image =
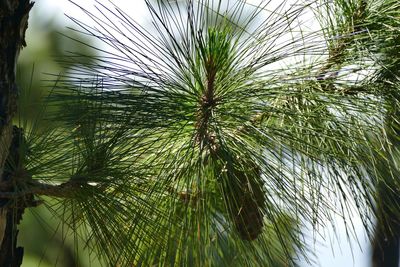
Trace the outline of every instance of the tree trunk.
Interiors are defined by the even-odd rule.
[[[375,228],[373,244],[372,267],[395,267],[399,266],[400,232],[400,217],[399,219],[400,191],[398,188],[398,183],[394,183],[393,188],[386,184],[378,185],[378,197],[379,195],[377,206],[377,222]]]
[[[372,246],[372,267],[399,267],[400,247],[400,182],[399,178],[400,172],[397,167],[397,154],[396,149],[400,148],[400,126],[399,122],[400,116],[400,111],[396,104],[400,101],[400,95],[389,95],[386,100],[394,109],[389,111],[385,119],[386,129],[387,134],[390,141],[393,146],[394,155],[388,155],[389,161],[381,162],[377,165],[379,174],[385,179],[378,182],[376,189],[376,224],[374,230],[374,234]],[[385,79],[395,81],[396,77],[390,77],[386,74]],[[385,86],[389,87],[392,85],[388,84]]]
[[[0,183],[4,184],[8,180],[12,179],[12,175],[6,171],[6,164],[7,158],[17,156],[15,150],[20,139],[20,130],[17,128],[13,128],[12,119],[16,112],[17,108],[17,99],[18,91],[15,80],[16,62],[21,48],[26,45],[25,40],[25,32],[27,28],[29,12],[33,5],[32,1],[26,0],[0,0]],[[0,242],[1,246],[0,255],[0,266],[5,267],[9,267],[20,266],[22,262],[23,252],[22,248],[16,248],[16,241],[17,233],[16,226],[19,221],[24,208],[15,208],[15,200],[0,199]],[[1,186],[1,190],[12,191],[12,188]]]

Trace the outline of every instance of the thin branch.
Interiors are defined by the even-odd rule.
[[[70,198],[74,196],[76,192],[76,190],[81,189],[83,184],[79,182],[77,182],[70,180],[70,181],[62,183],[58,185],[47,184],[38,182],[30,182],[31,186],[27,189],[23,190],[4,192],[5,191],[0,192],[0,198],[4,198],[11,199],[21,198],[28,195],[42,195],[60,198]],[[10,183],[2,182],[0,184],[0,188],[9,188]]]

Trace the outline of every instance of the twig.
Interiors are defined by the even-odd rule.
[[[78,189],[82,188],[83,183],[76,182],[71,180],[58,185],[46,184],[38,182],[33,182],[31,181],[28,183],[33,184],[29,188],[22,190],[4,192],[0,192],[0,198],[12,199],[21,198],[28,195],[42,195],[61,198],[68,198],[73,197]],[[9,188],[8,185],[4,183],[0,183],[0,188]]]

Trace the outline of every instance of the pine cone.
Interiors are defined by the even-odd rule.
[[[229,215],[241,239],[246,240],[253,240],[257,238],[262,231],[263,225],[263,217],[262,210],[265,206],[265,196],[262,187],[261,171],[258,166],[248,159],[247,161],[239,160],[237,162],[226,165],[226,175],[223,184],[223,195],[228,208]]]

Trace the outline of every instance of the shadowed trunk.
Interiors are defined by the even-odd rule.
[[[378,182],[376,190],[376,222],[372,246],[372,267],[399,267],[400,247],[400,171],[398,171],[396,161],[398,152],[395,150],[400,148],[400,126],[399,122],[400,114],[400,110],[397,104],[400,99],[400,95],[396,94],[395,95],[389,94],[387,100],[391,105],[393,109],[388,112],[386,119],[386,131],[394,149],[393,151],[394,155],[389,155],[389,161],[379,163],[377,167],[379,172],[384,179]],[[388,80],[395,80],[395,77],[385,75],[384,78]]]
[[[10,185],[14,176],[8,169],[6,165],[6,161],[11,160],[18,161],[18,156],[16,150],[18,148],[21,134],[21,130],[12,126],[12,119],[16,112],[17,108],[17,100],[18,90],[15,81],[15,75],[16,63],[21,47],[25,46],[25,32],[27,28],[29,12],[33,5],[29,0],[0,0],[0,183]],[[24,208],[20,200],[14,200],[0,199],[0,242],[1,246],[0,255],[0,266],[5,267],[21,266],[23,254],[23,249],[16,246],[17,236],[17,232],[16,226],[21,218]],[[1,186],[1,191],[13,192],[13,188],[9,186]]]
[[[374,234],[372,266],[375,267],[395,267],[399,266],[400,224],[399,214],[400,196],[400,191],[397,186],[391,187],[387,184],[378,187],[379,202],[377,205],[378,216]]]

